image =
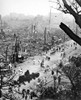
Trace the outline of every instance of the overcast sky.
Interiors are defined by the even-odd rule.
[[[48,1],[50,0],[0,0],[0,14],[4,15],[8,14],[7,15],[10,13],[21,13],[27,15],[40,15],[38,14],[43,15],[48,15],[48,14],[50,10],[50,5]]]

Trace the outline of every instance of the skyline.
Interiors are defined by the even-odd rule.
[[[45,16],[49,14],[50,10],[50,4],[48,0],[32,0],[34,1],[30,0],[0,0],[0,5],[1,9],[0,7],[0,13],[2,16],[9,15],[11,13],[15,13],[27,15],[31,15],[35,16],[40,15],[44,15]],[[55,12],[59,12],[57,10],[54,9],[51,11]]]

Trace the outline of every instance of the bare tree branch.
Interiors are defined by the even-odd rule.
[[[81,0],[75,0],[79,5],[81,8]]]
[[[72,8],[72,7],[67,4],[66,0],[62,0],[64,4],[65,8],[67,8],[68,11],[69,9],[70,14],[71,14],[75,17],[76,17],[76,13]]]
[[[69,30],[69,26],[68,28],[64,23],[61,22],[60,27],[69,37],[75,41],[81,46],[81,38],[74,34],[72,30],[70,28]]]
[[[64,5],[67,9],[67,11],[68,9],[71,15],[72,13],[73,17],[74,15],[75,21],[79,26],[81,29],[81,16],[79,15],[77,15],[79,14],[75,12],[71,7],[71,6],[68,5],[66,1],[67,0],[62,0],[64,4]]]

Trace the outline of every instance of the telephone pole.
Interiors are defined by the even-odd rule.
[[[44,35],[44,43],[46,46],[46,34],[47,28],[45,26]]]
[[[0,14],[0,29],[2,29],[2,19]]]
[[[51,6],[50,8],[49,19],[49,32],[51,29]]]

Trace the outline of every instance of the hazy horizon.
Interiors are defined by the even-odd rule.
[[[2,16],[9,15],[11,13],[15,13],[19,14],[30,15],[34,16],[41,15],[45,16],[49,14],[50,10],[50,5],[49,0],[32,0],[34,1],[30,0],[0,0],[0,13]],[[58,11],[52,8],[53,13],[54,12],[58,12]]]

